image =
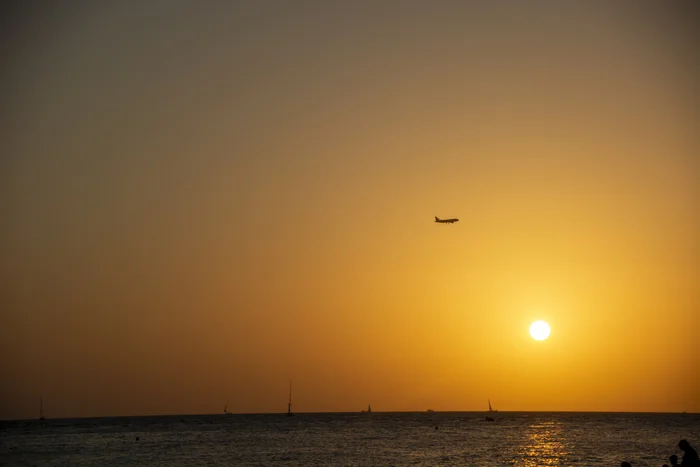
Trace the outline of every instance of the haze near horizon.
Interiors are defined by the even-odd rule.
[[[48,417],[197,413],[243,412],[285,412],[289,378],[293,380],[295,412],[377,410],[486,410],[488,398],[501,411],[700,411],[700,238],[698,134],[698,28],[688,3],[673,2],[612,5],[605,2],[210,2],[21,3],[4,29],[2,193],[0,343],[0,419],[36,418],[41,395]],[[552,328],[548,340],[534,341],[528,329],[538,319]],[[461,219],[454,225],[436,224],[433,217]]]

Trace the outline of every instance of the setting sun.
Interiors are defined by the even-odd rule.
[[[539,341],[547,339],[550,334],[550,328],[548,324],[543,321],[539,320],[532,323],[530,327],[530,334],[534,339]]]

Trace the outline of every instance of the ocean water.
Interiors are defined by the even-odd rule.
[[[236,466],[240,465],[263,466],[291,465],[304,466],[354,465],[359,466],[575,466],[597,465],[618,466],[623,459],[635,466],[662,466],[671,454],[681,454],[677,447],[679,439],[686,439],[696,448],[700,447],[700,414],[558,413],[496,413],[494,422],[484,421],[484,413],[455,412],[415,413],[376,413],[300,414],[288,418],[281,414],[176,416],[75,419],[0,422],[0,465],[23,466]]]

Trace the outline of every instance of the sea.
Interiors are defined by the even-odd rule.
[[[11,421],[0,421],[0,465],[8,466],[370,466],[617,466],[626,459],[633,466],[662,466],[671,454],[683,455],[676,445],[685,438],[697,449],[700,445],[700,414],[618,413],[553,413],[499,412],[490,414],[464,412],[372,413],[300,413],[288,418],[283,414],[198,415],[124,417]],[[486,414],[495,420],[487,422]]]

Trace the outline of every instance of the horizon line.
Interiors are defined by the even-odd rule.
[[[686,411],[676,412],[652,411],[611,411],[589,410],[497,410],[492,412],[481,410],[433,410],[429,413],[427,408],[426,410],[402,410],[372,411],[371,414],[393,414],[448,413],[492,414],[497,413],[501,414],[546,413],[573,414],[648,414],[671,415],[700,415],[700,412],[690,412]],[[244,412],[214,413],[187,413],[124,415],[110,415],[48,418],[41,420],[36,418],[0,419],[0,422],[15,422],[38,421],[47,422],[53,420],[74,420],[108,418],[135,418],[168,417],[226,416],[237,415],[286,415],[286,411],[280,412]],[[307,412],[293,412],[296,415],[367,414],[367,412],[355,411],[309,411]]]

